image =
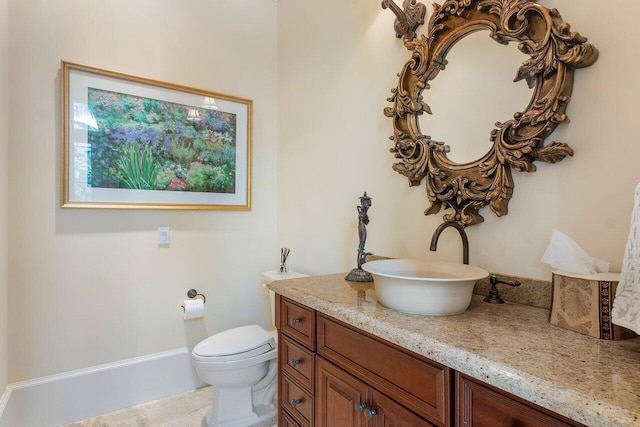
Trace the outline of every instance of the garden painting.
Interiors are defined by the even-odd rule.
[[[68,62],[61,61],[61,208],[118,209],[251,210],[251,190],[252,100]]]
[[[215,193],[236,193],[236,114],[211,108],[203,108],[89,87],[87,105],[91,121],[87,128],[88,157],[87,162],[87,185],[92,188],[126,189]]]

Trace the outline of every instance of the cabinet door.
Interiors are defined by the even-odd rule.
[[[398,403],[373,389],[370,389],[369,399],[373,413],[369,411],[369,427],[418,427],[433,426],[429,423]]]
[[[517,427],[558,427],[583,426],[552,412],[496,389],[464,375],[456,372],[456,403],[458,415],[457,427],[494,427],[498,426]]]
[[[322,358],[318,357],[316,364],[316,427],[366,427],[365,413],[356,411],[356,405],[366,401],[367,395],[367,386],[363,383]]]

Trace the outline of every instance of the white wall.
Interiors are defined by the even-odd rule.
[[[431,236],[443,215],[424,217],[423,212],[429,205],[423,185],[409,189],[407,179],[391,170],[394,157],[389,153],[392,122],[382,114],[390,89],[398,84],[396,74],[411,55],[393,33],[393,13],[368,0],[325,0],[320,8],[314,0],[283,0],[279,2],[278,101],[279,145],[278,195],[279,243],[292,247],[292,267],[311,273],[343,272],[354,266],[357,243],[357,198],[365,189],[373,200],[366,248],[371,252],[398,257],[425,257],[461,261],[461,245],[456,230],[444,231],[436,254],[428,251]],[[600,50],[600,58],[591,68],[576,70],[573,98],[567,112],[572,122],[561,125],[548,140],[567,142],[575,149],[575,156],[554,165],[537,163],[538,171],[530,174],[514,173],[515,191],[507,216],[499,218],[484,208],[485,223],[468,229],[471,262],[496,272],[550,280],[550,268],[540,261],[554,227],[570,235],[592,255],[610,261],[614,270],[619,271],[627,235],[635,185],[640,181],[638,131],[635,117],[640,93],[636,70],[640,62],[629,43],[640,35],[634,16],[640,11],[640,3],[556,0],[540,0],[548,8],[556,7],[573,29],[586,36]],[[453,117],[443,117],[446,127],[464,126]],[[521,99],[514,99],[513,112],[526,108]],[[487,137],[479,135],[479,144]],[[425,125],[422,132],[431,134]]]
[[[460,244],[454,230],[445,231],[436,254],[428,252],[429,240],[442,215],[423,217],[428,202],[423,187],[409,188],[405,178],[391,170],[391,121],[381,114],[397,74],[409,55],[393,32],[393,15],[370,0],[290,0],[270,1],[196,0],[85,1],[1,0],[2,7],[9,3],[9,58],[0,54],[2,70],[9,62],[11,108],[9,118],[9,279],[0,281],[0,297],[10,282],[9,375],[0,344],[0,385],[190,345],[207,334],[251,321],[267,324],[266,301],[258,284],[260,272],[275,265],[278,245],[292,247],[291,268],[308,273],[344,272],[354,265],[357,242],[357,198],[365,189],[373,197],[367,249],[379,254],[460,260]],[[92,211],[59,209],[59,64],[61,59],[254,99],[253,211],[247,212]],[[635,110],[640,92],[635,74],[638,60],[627,47],[639,32],[633,20],[640,6],[625,1],[623,9],[592,0],[540,0],[545,6],[558,8],[566,20],[600,49],[600,60],[590,68],[577,71],[573,97],[568,112],[572,123],[561,125],[551,139],[570,143],[577,155],[555,165],[538,164],[538,173],[514,175],[516,187],[507,217],[497,218],[485,208],[485,223],[469,229],[472,262],[497,272],[548,279],[550,269],[539,262],[553,227],[572,235],[590,254],[609,260],[619,270],[627,233],[634,185],[640,180]],[[191,286],[208,295],[206,322],[183,323],[178,306]],[[156,227],[172,228],[172,246],[167,250],[156,246]],[[7,325],[0,317],[0,343]],[[0,241],[0,252],[8,246]]]
[[[1,173],[0,184],[0,312],[0,396],[8,383],[8,314],[7,310],[8,290],[8,255],[7,220],[8,212],[6,207],[8,199],[8,174],[7,169],[8,163],[7,159],[8,153],[8,133],[7,118],[9,101],[7,96],[8,82],[8,68],[9,64],[8,53],[8,0],[0,0],[0,132],[0,169]]]
[[[260,284],[260,272],[274,267],[277,261],[276,232],[276,140],[277,5],[272,1],[194,0],[183,2],[172,0],[99,0],[88,2],[81,0],[10,0],[10,77],[11,81],[10,140],[10,291],[9,382],[13,382],[192,345],[207,334],[252,321],[267,326],[267,299]],[[183,85],[253,99],[253,209],[249,212],[195,211],[133,211],[63,210],[59,208],[60,141],[59,70],[61,59]],[[205,321],[183,322],[180,304],[192,286],[207,296]],[[171,248],[157,248],[157,226],[171,226]]]

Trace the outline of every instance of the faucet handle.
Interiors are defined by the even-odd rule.
[[[518,281],[509,282],[501,280],[495,275],[491,275],[490,278],[491,288],[488,295],[482,300],[485,302],[495,304],[502,304],[505,302],[499,295],[497,288],[497,284],[505,284],[513,287],[517,287],[522,284]]]
[[[520,286],[522,284],[518,281],[509,282],[501,280],[495,275],[491,275],[490,278],[490,283],[494,286],[498,284],[505,284],[514,287]]]

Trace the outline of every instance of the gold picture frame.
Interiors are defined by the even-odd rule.
[[[61,66],[62,136],[61,161],[61,208],[232,210],[251,210],[252,100],[62,61]]]

